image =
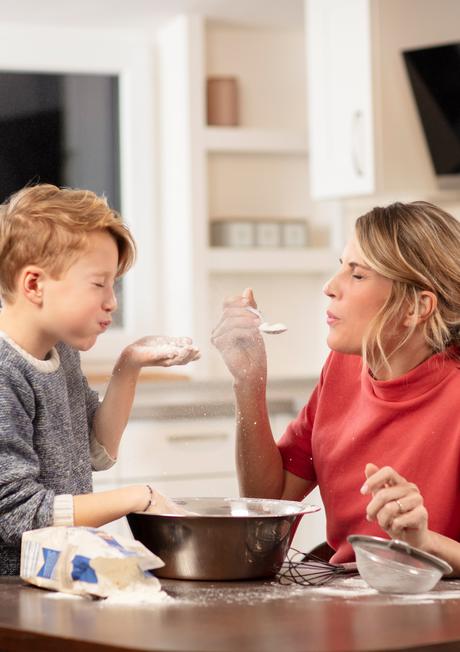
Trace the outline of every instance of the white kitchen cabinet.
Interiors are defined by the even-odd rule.
[[[118,460],[119,474],[124,484],[134,482],[151,482],[155,484],[161,481],[207,478],[225,478],[235,475],[234,446],[234,418],[206,418],[186,419],[175,419],[158,420],[142,419],[131,419],[123,437]]]
[[[226,296],[241,293],[245,287],[253,287],[264,313],[276,319],[279,314],[288,315],[293,355],[282,351],[282,340],[270,340],[271,375],[281,377],[318,374],[326,353],[305,331],[305,323],[321,341],[325,339],[324,311],[321,300],[321,289],[337,263],[341,245],[337,215],[317,217],[309,195],[306,126],[304,33],[302,24],[297,29],[252,27],[209,22],[198,16],[179,16],[161,30],[158,39],[159,152],[161,165],[161,194],[160,209],[164,247],[162,262],[163,295],[161,301],[164,328],[169,334],[192,335],[202,349],[202,360],[189,371],[196,377],[223,377],[228,374],[217,353],[209,344],[209,335],[219,319],[222,302]],[[226,218],[258,220],[308,218],[308,247],[291,250],[287,248],[235,249],[210,246],[210,225],[212,220]],[[240,94],[240,125],[236,127],[206,126],[205,91],[207,76],[232,76],[238,79]],[[307,323],[298,307],[297,296],[309,303]]]
[[[160,490],[172,496],[238,495],[236,476],[234,436],[235,426],[234,419],[230,417],[203,417],[191,419],[131,419],[128,424],[121,443],[117,462],[110,470],[93,473],[94,490],[103,490],[131,484],[151,483]]]
[[[459,41],[460,4],[455,0],[305,0],[308,116],[308,136],[310,159],[311,194],[314,199],[344,198],[353,196],[380,195],[384,204],[399,198],[432,195],[439,190],[403,60],[402,51]]]
[[[373,112],[372,99],[370,13],[369,0],[306,0],[306,24],[308,99],[311,192],[314,198],[323,198],[371,193],[374,189]]]

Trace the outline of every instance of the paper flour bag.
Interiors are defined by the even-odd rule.
[[[159,591],[161,587],[160,582],[149,572],[164,565],[161,559],[152,553],[140,542],[110,535],[99,529],[83,527],[50,527],[24,532],[22,538],[20,575],[23,580],[44,588],[81,595],[108,597],[122,590],[139,588]]]

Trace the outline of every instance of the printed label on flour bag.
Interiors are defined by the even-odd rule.
[[[160,583],[151,571],[164,565],[163,561],[138,541],[113,536],[95,528],[75,527],[49,527],[23,533],[22,539],[20,576],[23,580],[44,588],[81,595],[108,597],[126,589],[134,587],[157,591],[161,589]]]

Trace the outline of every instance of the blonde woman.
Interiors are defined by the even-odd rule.
[[[346,537],[353,532],[398,538],[447,560],[460,574],[460,420],[456,417],[460,383],[460,224],[451,215],[424,201],[376,208],[357,220],[353,237],[345,247],[338,271],[323,288],[330,301],[327,312],[329,356],[309,401],[276,444],[271,431],[266,405],[266,355],[256,316],[246,309],[255,303],[251,289],[226,301],[221,319],[212,337],[234,379],[237,414],[237,459],[240,488],[243,495],[300,500],[319,484],[327,518],[327,541],[334,551],[332,562],[352,561],[354,555]]]

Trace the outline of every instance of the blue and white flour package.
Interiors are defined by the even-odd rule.
[[[23,532],[22,539],[20,576],[25,581],[43,588],[74,594],[106,598],[125,590],[144,590],[160,591],[161,584],[151,571],[164,565],[162,560],[137,541],[117,536],[113,536],[97,528],[81,527],[61,527],[45,528]]]

